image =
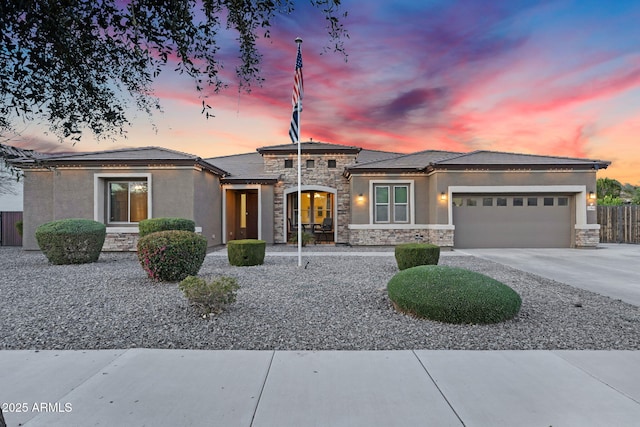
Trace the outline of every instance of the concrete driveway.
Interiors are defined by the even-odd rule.
[[[640,245],[620,244],[600,244],[596,250],[578,249],[471,249],[456,250],[457,252],[464,253],[489,260],[560,282],[626,302],[640,307]]]

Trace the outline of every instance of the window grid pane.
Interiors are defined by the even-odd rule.
[[[394,222],[408,222],[408,186],[395,186],[394,189]]]
[[[389,222],[389,186],[379,186],[375,188],[375,222]]]

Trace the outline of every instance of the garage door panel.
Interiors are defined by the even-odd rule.
[[[571,211],[567,202],[567,197],[563,197],[563,205],[558,205],[558,196],[546,195],[538,197],[538,206],[527,206],[527,198],[525,195],[523,206],[514,206],[513,197],[523,200],[521,196],[508,196],[506,206],[496,206],[497,196],[485,195],[475,195],[471,197],[477,202],[475,206],[467,204],[467,197],[454,195],[453,218],[455,229],[454,246],[458,248],[525,247],[569,247],[571,240]],[[483,206],[483,198],[493,198],[493,206]],[[544,197],[553,198],[553,206],[544,206]],[[504,201],[505,196],[498,196]]]

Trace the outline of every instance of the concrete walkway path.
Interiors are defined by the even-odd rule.
[[[220,351],[131,349],[127,350],[63,351],[0,351],[0,397],[7,426],[242,426],[246,427],[365,426],[637,426],[640,416],[640,352],[624,351],[310,351]]]

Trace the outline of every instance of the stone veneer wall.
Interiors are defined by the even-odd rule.
[[[431,243],[444,248],[453,248],[453,243],[454,229],[350,229],[349,243],[353,246],[397,245],[403,243],[420,242]]]
[[[349,181],[342,175],[345,167],[355,162],[356,155],[334,154],[301,154],[301,161],[302,166],[301,173],[302,186],[320,186],[329,187],[338,191],[334,200],[336,216],[333,227],[337,226],[337,238],[336,243],[345,243],[349,242],[350,202]],[[274,187],[274,243],[285,243],[286,230],[282,227],[285,221],[284,214],[284,195],[286,189],[297,187],[297,155],[281,155],[265,154],[263,157],[266,174],[280,174],[280,180]],[[293,159],[293,168],[284,168],[285,159]],[[306,162],[310,159],[314,160],[314,168],[306,168]],[[328,160],[336,160],[336,168],[328,168]]]
[[[133,252],[137,251],[137,245],[139,238],[138,230],[130,232],[107,232],[104,243],[102,248],[102,252],[126,252],[128,251]],[[197,226],[196,233],[198,234],[202,234],[201,228]]]
[[[575,244],[576,248],[595,248],[600,242],[600,232],[599,227],[595,228],[576,228],[575,233]]]
[[[120,232],[116,233],[107,233],[104,244],[102,250],[104,252],[114,252],[137,251],[138,231],[130,233],[124,233]]]

